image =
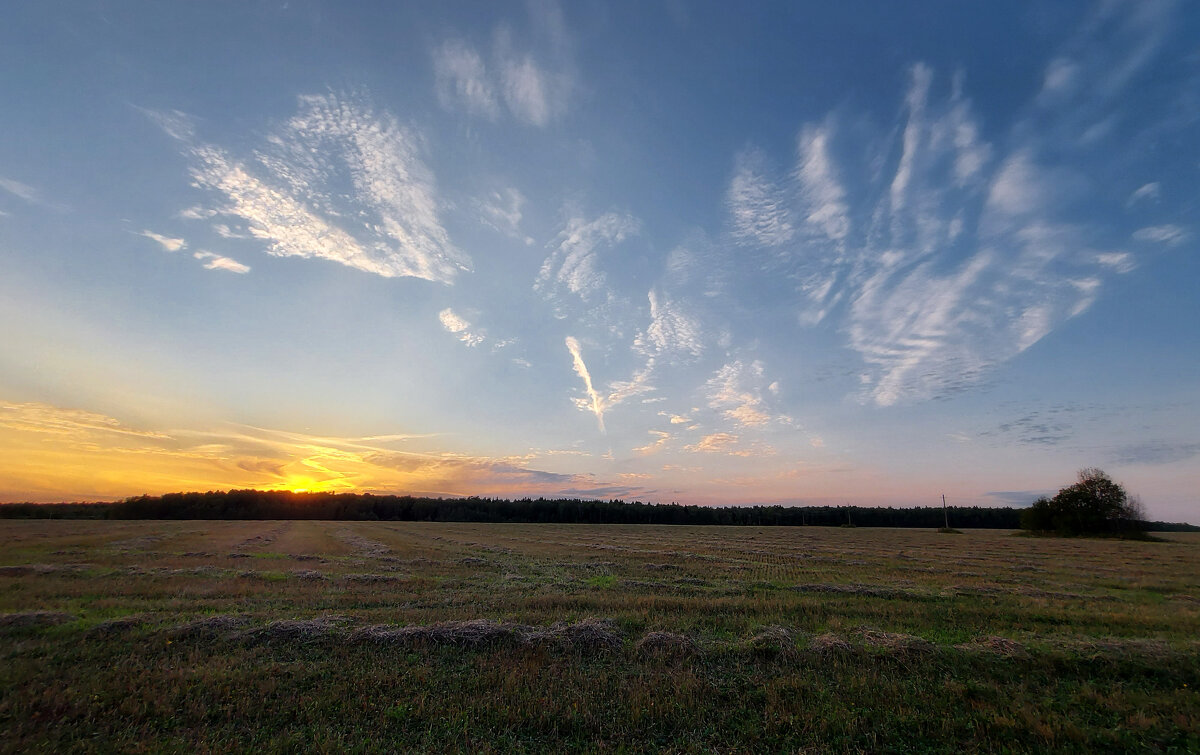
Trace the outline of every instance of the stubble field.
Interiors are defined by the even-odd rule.
[[[7,751],[541,751],[868,751],[887,752],[1200,751],[1200,535],[1174,534],[1164,543],[1024,538],[993,530],[947,535],[921,530],[315,522],[4,521],[0,529],[0,750]]]

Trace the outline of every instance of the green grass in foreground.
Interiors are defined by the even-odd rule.
[[[862,751],[897,752],[1200,751],[1200,536],[1172,534],[1166,543],[1012,538],[1008,533],[973,531],[949,539],[931,530],[278,522],[15,522],[0,534],[0,746],[2,751],[296,751]]]

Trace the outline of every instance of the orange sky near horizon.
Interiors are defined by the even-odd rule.
[[[690,482],[668,494],[649,494],[643,486],[650,474],[616,472],[610,480],[569,469],[594,455],[581,452],[534,451],[522,456],[492,457],[416,448],[429,442],[422,436],[397,435],[355,438],[316,436],[230,424],[219,430],[174,430],[167,432],[139,428],[103,414],[36,403],[0,403],[0,501],[114,500],[134,495],[201,490],[247,488],[302,491],[363,492],[451,496],[624,498],[665,502],[712,504],[783,501],[801,495],[807,501],[881,503],[859,487],[864,480],[850,481],[840,493],[824,489],[839,470],[790,466],[771,476],[722,474],[720,459],[745,463],[745,451],[727,447],[721,437],[711,437],[704,450],[714,463],[706,467],[665,464],[657,477]]]

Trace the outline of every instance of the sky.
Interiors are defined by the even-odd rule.
[[[110,500],[144,493],[239,488],[519,497],[557,496],[697,504],[940,505],[1022,505],[1073,482],[1079,468],[1099,466],[1141,498],[1152,518],[1200,523],[1200,211],[1200,10],[1188,2],[655,2],[55,2],[18,1],[6,6],[0,52],[0,501]]]

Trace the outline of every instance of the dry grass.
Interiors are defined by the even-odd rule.
[[[1193,693],[1200,671],[1200,536],[1171,535],[1168,543],[1013,538],[1009,533],[970,531],[952,538],[917,530],[287,522],[13,522],[0,535],[0,718],[13,750],[87,750],[86,732],[104,730],[113,750],[342,749],[381,730],[407,739],[378,741],[399,750],[792,750],[879,751],[885,739],[914,752],[948,741],[958,750],[1126,750],[1139,748],[1188,751],[1200,736],[1200,706]]]
[[[686,635],[667,631],[653,631],[644,635],[635,645],[635,649],[638,655],[662,657],[683,658],[698,654],[700,649],[699,645],[691,638]]]

